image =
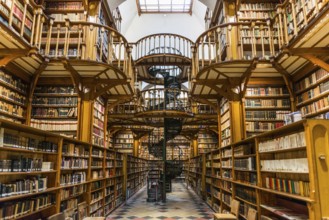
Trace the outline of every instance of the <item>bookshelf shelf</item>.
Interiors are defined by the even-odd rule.
[[[323,98],[326,98],[326,96],[329,96],[329,85],[328,87],[328,91],[326,91],[320,94],[308,99],[305,101],[301,102],[296,105],[297,107],[301,107],[314,102],[319,100]]]

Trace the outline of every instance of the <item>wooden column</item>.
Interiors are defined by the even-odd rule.
[[[244,137],[243,130],[244,132],[244,125],[243,118],[242,105],[241,101],[231,101],[229,102],[230,106],[230,110],[231,126],[231,131],[232,143],[234,143],[243,139]]]
[[[133,144],[133,156],[138,157],[139,155],[139,143],[140,145],[139,139],[135,139],[134,137]]]
[[[78,123],[79,127],[79,140],[85,141],[90,143],[92,142],[91,138],[92,134],[93,118],[93,101],[89,100],[83,100],[81,101],[80,110],[80,119]]]
[[[192,144],[193,153],[193,157],[198,156],[198,140],[197,136],[195,137],[193,137]]]
[[[122,186],[124,201],[128,200],[127,199],[127,180],[128,176],[127,172],[128,164],[127,165],[128,161],[127,159],[128,155],[127,154],[123,154],[123,186]]]

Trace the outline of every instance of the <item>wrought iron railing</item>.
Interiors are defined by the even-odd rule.
[[[146,56],[153,54],[171,54],[183,56],[188,58],[192,57],[191,51],[191,47],[194,43],[189,39],[180,35],[172,34],[161,34],[157,34],[151,35],[144,37],[131,45],[134,47],[132,48],[134,61]]]

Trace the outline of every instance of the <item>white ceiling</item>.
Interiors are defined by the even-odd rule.
[[[203,3],[200,2],[200,0],[193,0],[192,16],[186,13],[172,14],[143,14],[139,16],[137,11],[136,0],[107,0],[114,6],[119,4],[119,8],[122,16],[121,32],[129,42],[135,42],[141,38],[148,35],[159,33],[169,33],[181,35],[190,39],[194,42],[205,30],[205,25],[204,18],[207,7],[203,4],[209,4],[209,7],[213,8],[215,0],[201,0]]]

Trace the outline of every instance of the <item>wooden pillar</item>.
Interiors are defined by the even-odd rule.
[[[93,101],[89,100],[83,100],[81,101],[80,110],[80,115],[79,119],[80,119],[78,123],[79,127],[79,140],[85,141],[90,143],[92,142],[91,138],[92,134],[93,118]]]
[[[140,145],[139,139],[135,139],[134,137],[133,144],[133,156],[138,157],[139,153],[139,143]]]
[[[127,199],[127,174],[128,176],[127,172],[128,164],[127,165],[128,161],[127,159],[128,155],[127,154],[123,154],[123,169],[122,167],[123,171],[123,184],[122,186],[124,201],[128,200]]]
[[[198,151],[198,138],[196,135],[194,138],[193,136],[192,145],[193,153],[193,157],[198,156],[199,152]]]
[[[242,105],[241,101],[231,101],[229,102],[230,106],[230,110],[231,126],[231,131],[232,143],[234,143],[243,139],[244,137],[244,132],[243,134],[244,129],[243,114],[242,109]]]

